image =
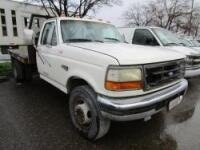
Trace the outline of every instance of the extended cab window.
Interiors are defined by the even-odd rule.
[[[146,29],[136,29],[135,32],[133,39],[132,44],[145,45],[157,46],[159,45],[157,41],[150,31]]]
[[[42,45],[56,45],[57,43],[57,39],[55,27],[55,22],[49,22],[51,23],[46,23],[45,26],[43,30],[41,42]]]

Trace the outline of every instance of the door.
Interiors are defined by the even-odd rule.
[[[43,28],[43,31],[42,36],[40,40],[40,44],[38,44],[37,50],[38,48],[37,57],[37,64],[39,73],[45,76],[46,77],[51,78],[50,75],[50,71],[52,67],[52,63],[49,58],[49,55],[53,55],[51,53],[53,45],[57,44],[57,38],[55,42],[54,40],[55,40],[52,35],[54,34],[55,30],[55,21],[50,21],[52,22],[47,22]]]

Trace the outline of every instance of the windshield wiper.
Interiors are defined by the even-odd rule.
[[[165,46],[178,45],[180,44],[175,43],[171,42],[173,43],[166,43]]]
[[[90,39],[83,39],[79,38],[81,39],[66,39],[65,42],[92,42],[92,40]]]
[[[103,43],[103,41],[99,40],[86,39],[82,38],[84,39],[79,38],[81,39],[76,38],[78,39],[66,39],[65,42],[99,42]]]
[[[180,42],[182,43],[178,43],[182,46],[187,46],[187,44]]]
[[[93,40],[93,42],[97,42],[104,43],[104,41],[98,40]]]
[[[115,41],[119,41],[120,43],[120,40],[115,38],[113,38],[105,37],[104,39],[112,40]]]

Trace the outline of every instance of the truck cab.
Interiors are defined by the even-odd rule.
[[[180,38],[171,32],[165,29],[158,27],[136,27],[134,28],[119,28],[120,33],[124,35],[127,42],[131,44],[141,45],[148,46],[163,47],[167,49],[172,49],[170,50],[176,51],[186,56],[186,70],[185,77],[188,78],[194,77],[200,75],[200,53],[199,51],[192,48],[187,47],[183,46],[185,45]]]
[[[65,93],[69,95],[69,113],[74,127],[86,138],[92,140],[98,139],[105,135],[109,130],[111,121],[127,121],[139,119],[150,120],[151,116],[163,110],[171,110],[181,103],[188,86],[188,82],[184,79],[185,67],[185,56],[179,53],[165,50],[159,47],[149,47],[149,51],[146,51],[146,47],[142,46],[132,45],[125,43],[122,37],[115,26],[106,22],[94,19],[86,19],[75,18],[59,17],[46,20],[42,27],[36,47],[36,64],[40,77]],[[20,63],[13,54],[14,68]],[[30,40],[32,39],[31,30],[28,34]],[[17,69],[13,69],[16,70],[16,76],[18,76]]]

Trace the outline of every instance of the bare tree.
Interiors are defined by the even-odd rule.
[[[194,36],[198,36],[199,35],[198,31],[199,31],[200,22],[199,24],[200,9],[195,6],[194,4],[194,0],[152,0],[150,1],[141,5],[137,5],[133,4],[130,8],[127,9],[123,15],[125,19],[127,25],[144,26],[148,25],[151,26],[157,26],[165,28],[169,30],[172,30],[176,32],[181,32],[194,35]]]
[[[164,4],[166,13],[167,15],[167,19],[166,23],[165,28],[169,29],[169,30],[174,27],[175,20],[181,16],[187,15],[188,14],[187,9],[188,9],[187,6],[188,6],[187,3],[189,1],[181,0],[169,0],[171,1],[164,0]]]
[[[192,2],[191,6],[190,17],[188,25],[189,24],[188,36],[189,35],[190,37],[192,25],[193,14],[194,8],[194,0],[191,0],[191,4]]]
[[[145,7],[141,7],[141,5],[132,5],[134,6],[130,7],[130,9],[123,14],[123,16],[125,20],[126,21],[128,26],[145,26],[149,25],[149,24],[152,20],[151,13],[148,12],[151,10],[147,10],[150,8],[143,6]]]
[[[48,15],[53,14],[57,16],[68,16],[72,17],[77,16],[82,17],[86,16],[89,12],[90,11],[94,11],[98,8],[104,5],[111,6],[116,4],[120,4],[123,2],[120,0],[25,0],[26,3],[40,3],[44,8],[47,14]]]

